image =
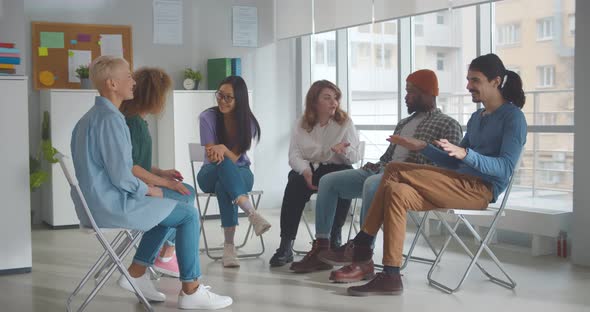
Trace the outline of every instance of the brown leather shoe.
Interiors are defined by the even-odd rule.
[[[371,281],[364,285],[360,286],[352,286],[347,289],[347,293],[352,296],[360,296],[383,295],[400,295],[403,291],[403,285],[401,280],[401,276],[399,273],[395,274],[388,274],[381,272],[376,275]]]
[[[346,283],[357,282],[363,280],[368,280],[373,278],[375,274],[374,271],[374,264],[371,260],[368,264],[362,264],[354,263],[343,267],[337,270],[331,272],[330,280],[336,283]]]
[[[328,239],[316,239],[313,243],[312,248],[304,257],[301,261],[293,263],[290,268],[292,270],[296,273],[306,273],[323,270],[329,270],[334,267],[319,260],[318,255],[321,251],[329,249],[330,243]]]
[[[318,255],[319,259],[323,262],[332,265],[338,266],[342,266],[347,265],[352,263],[353,249],[354,247],[352,239],[348,243],[336,249],[322,250]]]

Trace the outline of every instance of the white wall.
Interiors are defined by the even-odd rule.
[[[590,71],[590,61],[587,56],[590,55],[590,20],[586,18],[590,13],[590,2],[586,0],[576,0],[576,17],[575,76],[575,142],[574,157],[575,163],[574,180],[572,242],[572,261],[577,264],[590,266],[590,251],[589,247],[590,233],[590,199],[587,194],[590,177],[590,168],[587,163],[590,158],[590,148],[587,142],[590,131],[590,125],[587,121],[590,114],[590,106],[587,102],[590,97],[590,85],[585,75]]]
[[[261,204],[264,209],[280,207],[289,169],[287,156],[291,129],[295,119],[295,48],[293,40],[275,42],[274,19],[274,0],[219,0],[215,1],[201,0],[195,2],[194,13],[196,24],[195,36],[205,40],[195,40],[194,62],[198,68],[206,69],[206,59],[220,57],[240,57],[242,61],[242,75],[248,86],[253,92],[253,102],[254,112],[261,126],[262,138],[255,151],[255,186],[265,191]],[[256,6],[258,11],[258,48],[250,48],[232,47],[231,33],[232,5]]]
[[[294,88],[294,66],[292,62],[294,47],[291,41],[274,42],[274,0],[183,0],[184,45],[153,45],[152,40],[152,1],[140,0],[88,0],[84,1],[70,0],[24,0],[24,12],[14,12],[14,19],[25,23],[23,32],[24,42],[23,50],[30,51],[31,47],[30,21],[132,25],[134,68],[147,65],[163,67],[173,77],[176,89],[182,89],[182,70],[188,66],[196,67],[206,76],[206,62],[208,58],[231,57],[242,57],[242,72],[248,87],[254,91],[254,112],[261,124],[263,137],[256,151],[255,184],[266,191],[262,201],[265,209],[279,207],[288,171],[287,154],[290,128],[295,119]],[[259,48],[233,48],[231,40],[232,5],[256,6],[258,10],[259,26]],[[40,135],[39,93],[29,86],[30,142],[31,153],[37,152]],[[31,199],[35,220],[39,221],[40,195],[34,192]],[[152,118],[150,125],[155,150],[157,146],[156,126]],[[31,66],[27,66],[26,74],[32,77]],[[18,0],[3,0],[6,6],[7,2],[22,2]],[[202,81],[200,88],[205,88],[206,82]],[[154,153],[154,162],[157,162],[157,153]]]

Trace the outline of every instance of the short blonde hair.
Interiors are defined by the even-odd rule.
[[[93,60],[89,67],[89,77],[93,84],[95,88],[100,89],[103,87],[106,80],[112,77],[113,72],[116,67],[123,65],[129,66],[128,62],[122,58],[108,55],[104,55],[97,58]]]

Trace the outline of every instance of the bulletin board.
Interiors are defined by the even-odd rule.
[[[90,61],[104,54],[121,56],[129,62],[131,68],[133,68],[132,37],[131,26],[62,23],[42,22],[32,22],[32,52],[33,68],[32,73],[35,89],[63,88],[68,89],[79,89],[81,85],[79,80],[75,75],[75,69],[81,64],[89,65]]]

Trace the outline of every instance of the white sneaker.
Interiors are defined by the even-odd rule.
[[[203,309],[210,310],[221,309],[230,306],[233,302],[232,298],[228,296],[221,296],[209,291],[209,289],[212,287],[203,285],[199,285],[195,293],[188,295],[181,290],[178,298],[178,302],[177,307],[180,309]]]
[[[158,291],[150,279],[147,271],[142,277],[136,278],[131,277],[131,278],[139,289],[140,289],[144,296],[148,301],[153,301],[162,302],[166,300],[166,295]],[[117,282],[120,287],[133,293],[135,293],[133,288],[125,276],[121,275]]]
[[[224,249],[222,259],[223,266],[228,268],[239,267],[240,265],[239,261],[237,257],[237,252],[234,244],[232,244],[224,243]]]
[[[257,212],[252,212],[248,217],[249,222],[253,225],[254,231],[257,236],[260,236],[271,228],[271,224],[263,217]]]

